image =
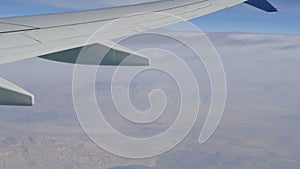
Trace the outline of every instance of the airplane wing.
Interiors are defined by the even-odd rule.
[[[154,2],[120,7],[74,12],[33,16],[0,18],[0,64],[4,64],[34,57],[39,57],[51,60],[70,63],[76,63],[77,57],[80,51],[83,46],[100,49],[104,54],[102,62],[98,63],[93,56],[89,56],[86,60],[79,64],[119,65],[127,57],[125,66],[144,66],[149,64],[149,58],[133,51],[122,46],[115,46],[111,40],[122,37],[131,35],[180,22],[172,16],[187,20],[199,17],[208,14],[245,2],[251,5],[267,11],[274,12],[275,8],[265,0],[167,0]],[[0,105],[33,105],[33,95],[9,82],[0,79]],[[114,27],[98,31],[98,29],[116,20]],[[87,43],[87,41],[92,34],[96,39]],[[158,13],[164,13],[164,15],[156,14]],[[13,96],[8,98],[7,96]]]

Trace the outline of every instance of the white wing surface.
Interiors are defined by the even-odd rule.
[[[82,64],[119,65],[125,57],[126,59],[126,66],[144,66],[149,64],[149,60],[145,57],[121,46],[114,46],[111,40],[122,37],[135,34],[157,28],[180,22],[178,18],[188,20],[230,7],[246,1],[247,0],[165,0],[161,1],[134,5],[104,9],[44,15],[16,17],[0,18],[0,64],[3,64],[34,57],[38,57],[63,62],[76,63],[76,57],[83,46],[87,46],[91,48],[99,48],[98,52],[103,55],[102,62],[95,60],[93,55],[89,57]],[[33,104],[33,97],[30,93],[23,91],[16,87],[12,87],[7,90],[7,84],[0,80],[0,97],[5,96],[10,92],[20,93],[25,95],[24,104],[21,99],[16,99],[10,98],[8,102],[0,98],[0,104],[7,105],[29,105]],[[251,0],[247,3],[260,8],[262,3],[256,4],[257,1],[261,2],[266,0]],[[103,26],[110,24],[109,29]],[[94,38],[89,40],[92,34]],[[28,100],[32,100],[29,104]]]
[[[167,0],[162,1],[129,6],[95,10],[77,12],[54,14],[34,16],[16,17],[4,18],[0,19],[0,64],[12,62],[33,57],[35,57],[75,48],[82,47],[91,35],[95,33],[98,29],[107,24],[116,21],[113,29],[98,31],[97,35],[99,38],[98,44],[113,39],[118,38],[161,27],[179,22],[179,19],[174,19],[174,16],[184,19],[190,19],[205,15],[237,4],[243,2],[243,0]],[[173,15],[168,17],[167,15]]]

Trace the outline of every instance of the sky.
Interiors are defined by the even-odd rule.
[[[32,107],[8,107],[0,106],[0,168],[6,169],[17,168],[31,169],[48,168],[104,168],[122,165],[143,165],[160,169],[194,169],[229,168],[299,169],[300,139],[299,133],[300,127],[299,99],[300,93],[299,83],[300,61],[300,35],[277,35],[281,34],[300,34],[300,23],[299,0],[269,0],[279,9],[280,13],[268,14],[244,4],[193,20],[201,30],[221,32],[251,32],[264,34],[222,33],[207,33],[209,37],[220,54],[222,59],[227,77],[228,89],[228,97],[224,117],[217,131],[208,143],[200,145],[196,142],[205,117],[205,113],[200,116],[190,136],[180,145],[171,151],[157,158],[134,161],[127,159],[121,159],[110,154],[97,147],[85,134],[79,124],[74,108],[72,94],[72,77],[74,69],[73,65],[34,58],[0,66],[0,76],[18,85],[34,94],[36,99],[36,105]],[[91,9],[140,2],[144,1],[99,0],[0,0],[0,16],[17,16]],[[119,117],[113,105],[109,94],[110,90],[109,86],[112,70],[103,66],[96,79],[97,94],[100,104],[105,111],[109,122],[113,122],[115,128],[128,135],[141,134],[152,134],[160,131],[169,125],[169,120],[174,120],[172,110],[168,109],[167,116],[159,122],[141,129],[134,125],[130,125]],[[208,78],[205,70],[192,60],[189,54],[175,43],[167,43],[153,39],[148,39],[147,43],[137,43],[139,37],[134,38],[127,45],[133,49],[137,49],[156,46],[161,46],[185,58],[191,66],[199,83],[205,111],[209,108],[210,94]],[[171,80],[163,76],[145,74],[145,76],[140,76],[134,81],[133,102],[138,108],[145,109],[148,91],[158,86],[165,90],[171,97],[178,89],[175,83],[170,87]],[[185,32],[186,37],[196,44],[200,40],[191,32]],[[177,100],[171,100],[171,106],[175,106]]]
[[[280,11],[277,13],[267,13],[245,4],[241,4],[237,6],[227,9],[202,17],[192,20],[192,22],[198,26],[201,30],[213,32],[237,32],[260,33],[283,34],[300,34],[300,0],[268,0]],[[132,0],[128,1],[114,0],[48,0],[41,1],[37,0],[1,0],[0,5],[0,16],[16,16],[40,14],[61,12],[81,10],[100,8],[145,2],[150,0]]]

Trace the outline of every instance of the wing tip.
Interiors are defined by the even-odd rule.
[[[271,3],[266,0],[248,0],[244,2],[247,4],[253,6],[264,11],[269,12],[278,12],[278,9],[274,7]]]

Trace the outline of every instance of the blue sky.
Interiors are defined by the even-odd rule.
[[[263,11],[254,8],[246,4],[242,4],[216,13],[193,20],[198,26],[204,30],[216,31],[243,32],[273,33],[300,34],[300,0],[268,0],[280,11],[277,13],[267,13]]]
[[[193,20],[193,23],[199,26],[199,28],[206,31],[227,32],[243,32],[266,33],[273,33],[296,34],[300,33],[300,0],[268,0],[279,9],[279,13],[266,13],[245,4],[242,4],[235,7],[231,8]],[[142,2],[148,0],[132,0],[130,1],[112,0],[46,0],[42,1],[36,0],[0,0],[0,16],[14,16],[39,14],[60,12],[107,7],[111,6]]]

